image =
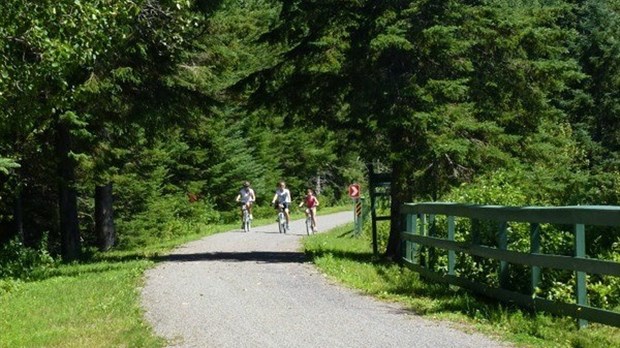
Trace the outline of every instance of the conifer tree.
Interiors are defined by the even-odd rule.
[[[398,205],[415,197],[436,199],[452,185],[471,179],[473,175],[501,166],[512,165],[528,156],[517,147],[525,139],[533,140],[543,124],[552,124],[562,119],[562,112],[549,102],[566,90],[568,82],[579,79],[578,67],[564,48],[570,37],[556,23],[569,8],[559,2],[551,4],[509,4],[503,1],[474,2],[446,1],[339,2],[328,1],[318,4],[302,1],[283,2],[281,30],[274,30],[269,37],[273,40],[282,39],[292,43],[281,66],[263,73],[263,78],[271,78],[271,84],[263,83],[257,90],[257,99],[278,105],[286,98],[286,107],[304,106],[298,113],[317,117],[333,129],[346,130],[350,137],[365,145],[363,155],[367,161],[377,160],[389,164],[392,170],[392,229],[387,255],[393,257],[397,253],[399,236]]]

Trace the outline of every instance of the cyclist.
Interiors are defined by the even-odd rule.
[[[241,216],[243,221],[243,208],[244,204],[247,207],[250,219],[251,221],[253,218],[252,213],[252,209],[253,203],[256,199],[254,190],[252,189],[249,181],[245,181],[236,198],[236,202],[241,202]]]
[[[274,204],[277,210],[281,204],[286,218],[286,229],[290,231],[289,224],[290,220],[289,207],[292,200],[290,192],[286,187],[285,181],[280,181],[275,192],[274,196],[272,200],[272,204]]]
[[[314,194],[314,192],[311,188],[307,188],[307,193],[303,201],[299,205],[299,207],[306,206],[305,212],[307,217],[310,216],[312,220],[312,231],[315,232],[317,231],[316,214],[316,208],[319,204],[318,200]]]

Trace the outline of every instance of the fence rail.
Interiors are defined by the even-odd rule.
[[[612,261],[589,258],[586,254],[586,235],[585,226],[605,226],[616,227],[620,226],[620,206],[520,207],[489,206],[431,202],[431,203],[404,204],[401,208],[405,229],[401,234],[401,239],[404,243],[403,262],[411,269],[430,279],[463,287],[487,296],[533,309],[545,311],[550,313],[578,318],[580,327],[586,325],[587,320],[620,327],[620,313],[589,306],[586,283],[586,274],[596,274],[620,277],[620,263]],[[574,271],[575,275],[575,303],[565,303],[548,300],[536,296],[536,290],[540,282],[541,268]],[[477,257],[499,261],[499,266],[497,270],[499,287],[495,287],[456,275],[456,252]],[[541,253],[541,224],[570,225],[574,226],[574,248],[573,256],[554,255]],[[476,227],[471,229],[471,241],[455,241],[456,218],[497,222],[496,247],[481,245],[478,240]],[[511,264],[530,266],[530,293],[525,294],[506,288],[508,270]],[[528,223],[530,228],[529,252],[508,250],[509,223]],[[424,257],[420,251],[423,247],[447,251],[447,271],[441,273],[433,270],[433,265],[425,262]],[[446,217],[447,239],[432,235],[430,226],[435,224],[437,215]]]

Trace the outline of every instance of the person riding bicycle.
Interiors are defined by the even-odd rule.
[[[299,207],[306,206],[305,213],[306,217],[310,216],[312,220],[312,231],[315,232],[317,231],[316,214],[316,209],[319,204],[318,198],[314,195],[314,191],[310,188],[308,188],[307,193],[303,201],[299,205]]]
[[[285,181],[280,181],[275,192],[274,196],[272,200],[272,204],[274,204],[277,210],[281,205],[284,212],[286,219],[286,229],[290,231],[289,224],[290,220],[289,207],[292,200],[290,192],[286,187]],[[276,203],[277,200],[277,205]]]
[[[249,181],[245,181],[237,196],[235,200],[241,203],[241,216],[243,221],[243,211],[244,205],[247,209],[249,214],[250,221],[253,219],[252,213],[252,209],[253,203],[256,199],[254,190],[252,189]]]

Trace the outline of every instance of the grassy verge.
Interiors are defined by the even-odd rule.
[[[142,260],[123,262],[104,262],[88,265],[61,266],[56,276],[44,280],[18,284],[16,289],[4,294],[0,299],[0,347],[157,347],[163,344],[151,334],[147,326],[141,319],[141,310],[138,304],[138,294],[135,289],[141,278],[141,273],[151,262]]]
[[[166,344],[163,340],[155,336],[149,324],[145,322],[140,304],[140,296],[139,289],[142,284],[144,271],[155,264],[159,258],[176,246],[195,239],[219,232],[239,228],[235,225],[213,226],[199,234],[187,236],[138,250],[95,253],[85,261],[61,265],[49,271],[45,278],[35,281],[22,281],[0,280],[0,347],[161,347]],[[257,221],[257,224],[267,223],[267,219]]]
[[[575,320],[568,318],[558,318],[542,314],[534,315],[522,310],[473,296],[461,289],[435,284],[426,283],[413,272],[394,264],[373,259],[370,238],[352,237],[352,226],[335,229],[329,233],[314,235],[303,240],[306,252],[323,272],[345,285],[381,299],[400,303],[414,312],[429,318],[447,321],[465,331],[476,330],[512,343],[517,346],[532,347],[620,347],[620,329],[591,323],[586,329],[577,330]]]

